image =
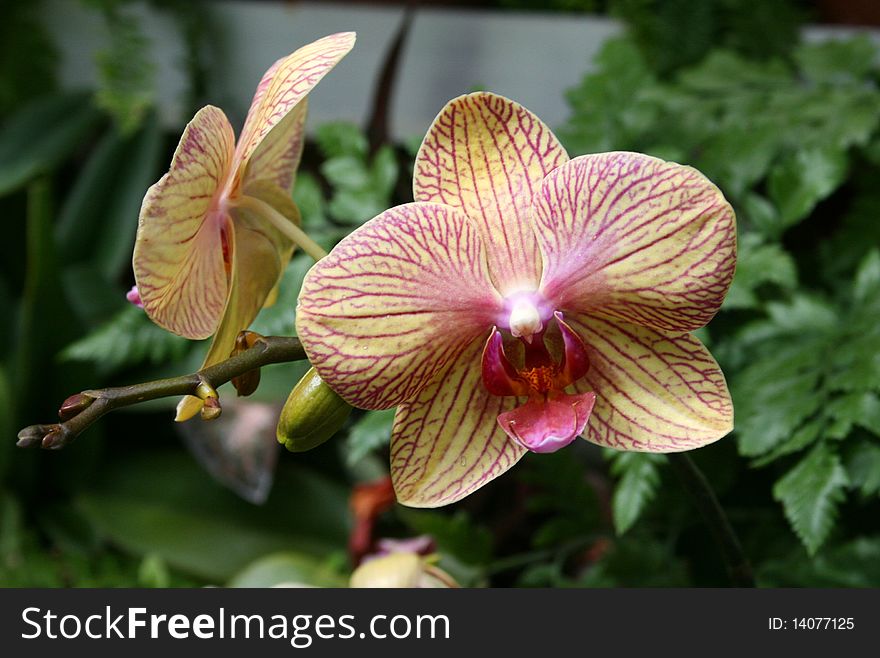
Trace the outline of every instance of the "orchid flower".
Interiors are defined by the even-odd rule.
[[[290,194],[302,150],[307,93],[353,48],[355,33],[339,33],[320,39],[275,62],[264,75],[257,89],[237,144],[226,114],[214,106],[203,107],[187,126],[174,155],[169,172],[148,190],[142,205],[133,260],[137,289],[129,298],[137,298],[156,325],[193,340],[215,336],[204,362],[207,366],[229,357],[236,335],[253,321],[262,306],[273,303],[280,278],[296,243],[308,250],[312,243],[298,227],[299,214]]]
[[[621,450],[673,452],[704,446],[732,430],[732,405],[722,371],[704,346],[689,332],[706,324],[719,309],[735,269],[735,217],[718,188],[695,169],[630,152],[597,153],[570,159],[553,134],[534,114],[513,101],[488,93],[475,93],[451,100],[433,122],[415,159],[414,202],[385,211],[348,236],[307,274],[299,297],[297,331],[319,375],[351,405],[373,410],[397,406],[391,440],[391,473],[398,501],[409,506],[433,507],[454,502],[506,471],[528,451],[556,451],[581,436],[596,444]]]

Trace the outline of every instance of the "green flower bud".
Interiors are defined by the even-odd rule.
[[[292,390],[282,410],[276,430],[277,439],[291,452],[303,452],[319,446],[326,441],[342,427],[353,408],[347,403],[320,378],[316,371],[312,367]]]

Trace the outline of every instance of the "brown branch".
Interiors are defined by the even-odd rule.
[[[302,360],[307,356],[298,338],[270,336],[260,338],[254,346],[221,362],[194,373],[181,376],[126,386],[84,391],[67,399],[58,414],[64,419],[62,423],[32,425],[19,431],[17,446],[30,447],[38,444],[44,449],[58,449],[67,445],[88,427],[104,415],[116,409],[146,401],[166,397],[198,394],[200,387],[214,389],[237,377],[266,365]]]

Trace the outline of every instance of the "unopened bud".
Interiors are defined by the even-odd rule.
[[[204,405],[204,401],[197,397],[188,394],[181,399],[176,408],[175,422],[183,422],[192,418],[201,411]]]
[[[238,396],[245,397],[254,393],[259,385],[261,376],[259,367],[231,379],[231,381],[237,392]],[[253,347],[258,342],[265,338],[260,334],[250,331],[240,331],[236,337],[233,349],[231,355],[235,356]]]
[[[56,430],[60,429],[60,425],[56,424],[41,424],[29,426],[23,429],[17,434],[17,446],[24,448],[30,447],[41,443],[46,435]]]
[[[213,420],[217,418],[221,415],[222,411],[219,398],[213,397],[207,397],[205,401],[200,413],[202,420]]]
[[[58,449],[63,447],[65,443],[65,434],[62,428],[58,425],[58,429],[53,430],[44,436],[41,442],[41,447],[44,449]]]
[[[353,408],[347,403],[320,378],[313,367],[306,374],[292,390],[281,412],[276,433],[277,438],[290,452],[301,452],[317,447],[326,441],[342,427]]]
[[[76,416],[90,406],[94,402],[94,398],[83,393],[78,393],[67,398],[62,404],[58,413],[62,421],[66,421]]]

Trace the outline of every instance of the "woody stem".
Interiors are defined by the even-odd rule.
[[[208,386],[215,389],[236,377],[266,365],[302,360],[307,358],[299,339],[292,337],[267,336],[259,339],[252,347],[221,362],[191,374],[120,387],[83,391],[81,395],[93,401],[74,416],[61,423],[28,426],[18,433],[19,447],[28,447],[39,444],[44,448],[55,449],[63,447],[72,441],[89,426],[110,411],[142,402],[165,397],[184,395],[196,395],[200,387]]]
[[[267,220],[276,228],[316,261],[327,255],[326,251],[306,234],[302,229],[267,203],[255,197],[244,195],[235,202],[236,206],[254,211]]]

